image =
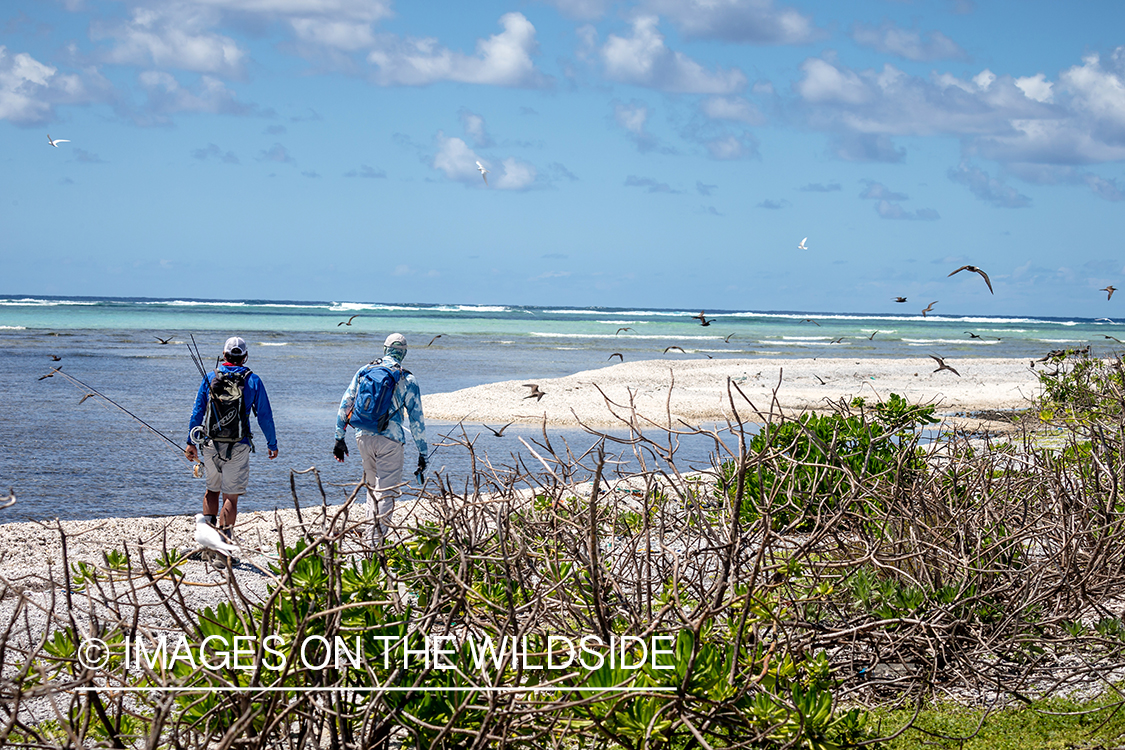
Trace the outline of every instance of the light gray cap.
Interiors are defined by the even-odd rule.
[[[224,346],[223,352],[236,357],[240,357],[248,353],[246,342],[241,337],[233,336],[228,338]]]

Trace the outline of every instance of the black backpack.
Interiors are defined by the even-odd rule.
[[[216,370],[209,387],[209,397],[203,426],[206,437],[215,442],[222,443],[238,443],[250,435],[248,412],[245,404],[244,389],[250,371],[230,372]]]

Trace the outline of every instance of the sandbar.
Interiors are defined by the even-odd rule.
[[[483,423],[546,423],[553,426],[620,425],[635,409],[638,417],[660,424],[723,422],[738,416],[741,421],[761,421],[754,409],[768,414],[776,391],[776,405],[787,414],[808,410],[821,411],[831,408],[831,402],[860,396],[872,403],[898,393],[912,403],[934,403],[939,415],[955,417],[982,410],[1013,411],[1029,408],[1041,387],[1028,359],[996,358],[947,359],[945,363],[958,371],[935,371],[937,363],[929,357],[873,359],[838,358],[685,360],[655,360],[624,362],[559,378],[491,383],[447,393],[423,395],[423,405],[427,419]],[[541,398],[528,397],[533,381],[545,395]]]

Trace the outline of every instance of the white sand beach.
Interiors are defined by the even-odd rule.
[[[903,359],[808,358],[796,359],[673,359],[626,362],[565,377],[535,381],[545,394],[541,399],[529,398],[524,381],[506,381],[423,397],[427,419],[475,422],[529,422],[560,426],[621,424],[616,414],[627,418],[630,404],[640,416],[662,425],[679,420],[694,423],[732,419],[732,401],[743,421],[760,421],[747,401],[768,413],[775,388],[779,406],[787,413],[828,408],[830,402],[860,396],[872,401],[898,394],[915,403],[934,403],[940,415],[956,415],[979,410],[1015,410],[1027,408],[1039,391],[1038,380],[1027,359],[947,359],[945,363],[959,372],[935,371],[937,363],[929,357]]]

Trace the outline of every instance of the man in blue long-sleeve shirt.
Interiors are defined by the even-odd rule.
[[[205,467],[207,487],[202,508],[208,520],[228,537],[236,519],[238,497],[246,492],[249,478],[249,454],[253,450],[248,415],[253,412],[266,440],[270,460],[277,457],[278,449],[271,407],[265,388],[260,378],[244,366],[248,352],[246,342],[241,337],[230,337],[224,347],[224,362],[201,383],[190,420],[189,433],[185,454],[190,461],[201,460]],[[234,421],[222,420],[222,383],[229,383],[241,391],[241,400],[233,389],[234,399],[226,399],[235,406]],[[220,493],[223,498],[221,514],[219,508]],[[210,400],[213,417],[207,413]],[[220,429],[219,420],[224,422]]]

